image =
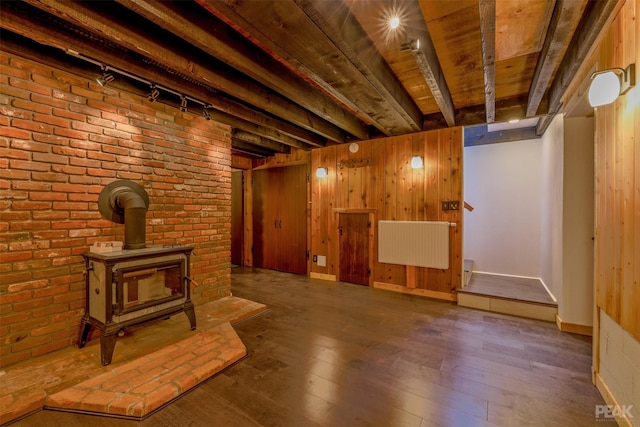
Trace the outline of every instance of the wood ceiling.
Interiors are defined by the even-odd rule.
[[[541,116],[536,131],[540,135],[562,106],[562,98],[599,32],[616,7],[619,0],[276,0],[211,0],[177,1],[126,0],[108,1],[30,0],[1,3],[2,48],[30,52],[40,60],[71,61],[85,60],[85,70],[100,71],[100,63],[114,69],[116,77],[130,75],[137,84],[150,82],[161,88],[159,102],[181,94],[188,97],[190,110],[199,114],[205,104],[211,117],[233,127],[233,146],[237,151],[266,156],[295,147],[306,149],[345,142],[451,126],[487,124],[517,118]],[[400,17],[400,26],[392,31],[387,23],[392,16]]]

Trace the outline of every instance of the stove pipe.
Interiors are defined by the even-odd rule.
[[[111,204],[124,211],[124,221],[125,233],[123,249],[141,249],[146,247],[146,217],[147,207],[144,200],[140,195],[128,188],[124,187],[118,187],[112,191],[110,198]]]
[[[148,195],[142,186],[133,182],[126,180],[119,180],[108,184],[101,192],[98,200],[99,210],[105,218],[117,223],[124,224],[125,228],[125,233],[123,249],[141,249],[146,247],[146,213],[148,209],[149,203]]]

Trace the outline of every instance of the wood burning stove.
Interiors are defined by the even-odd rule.
[[[125,230],[125,242],[122,250],[103,253],[90,252],[83,255],[86,268],[86,311],[82,321],[79,343],[80,348],[85,346],[90,331],[93,326],[100,331],[101,359],[102,366],[110,364],[119,331],[129,326],[182,312],[187,315],[192,330],[196,328],[195,310],[190,298],[190,257],[193,247],[178,245],[162,245],[147,247],[144,243],[144,230],[141,244],[139,232]],[[101,213],[113,220],[102,211],[107,208],[113,210],[122,202],[121,196],[128,202],[137,197],[141,199],[133,203],[137,210],[143,202],[148,207],[148,198],[140,195],[145,190],[136,184],[126,181],[117,181],[104,188],[99,200],[109,200],[108,204],[100,205]],[[133,245],[128,242],[128,238],[135,240]],[[134,223],[140,223],[139,217]],[[134,245],[136,249],[128,249]]]

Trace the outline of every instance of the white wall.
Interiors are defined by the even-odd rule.
[[[564,125],[563,221],[563,248],[562,303],[559,307],[559,315],[563,322],[588,326],[593,326],[594,293],[593,291],[594,227],[594,118],[581,118],[565,118]]]
[[[557,115],[547,129],[541,140],[542,152],[541,166],[542,180],[540,205],[541,209],[539,211],[541,223],[540,266],[540,271],[539,275],[558,302],[558,307],[562,306],[562,281],[563,249],[562,245],[563,209],[563,154],[564,124],[562,115]]]
[[[474,260],[474,271],[534,277],[540,277],[541,193],[541,167],[542,145],[540,139],[485,145],[464,148],[464,199],[475,208],[472,212],[464,211],[464,258]]]

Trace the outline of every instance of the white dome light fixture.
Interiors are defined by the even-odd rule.
[[[592,107],[597,107],[610,104],[616,100],[619,95],[623,95],[635,85],[636,76],[635,75],[635,64],[631,64],[625,69],[619,68],[615,68],[599,71],[592,74],[588,97],[589,102]]]
[[[328,176],[328,172],[327,168],[323,167],[318,167],[316,171],[316,177],[319,178],[325,178]]]
[[[411,160],[411,167],[414,169],[419,169],[423,167],[423,161],[422,157],[418,156],[413,156]]]

